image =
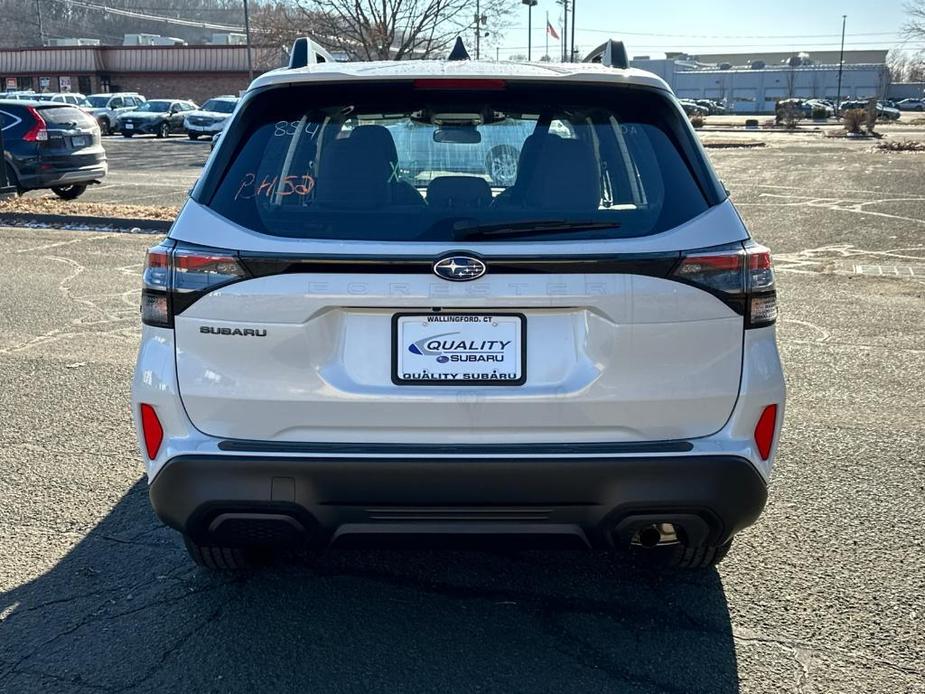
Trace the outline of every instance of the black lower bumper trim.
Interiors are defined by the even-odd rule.
[[[379,526],[393,531],[452,532],[534,532],[537,528],[572,529],[585,535],[593,545],[610,543],[614,531],[632,517],[696,515],[708,528],[708,544],[719,545],[758,518],[767,500],[766,483],[748,460],[734,456],[643,456],[602,458],[488,459],[471,458],[401,459],[278,457],[252,455],[185,455],[170,460],[151,482],[150,495],[156,514],[167,524],[205,542],[217,518],[224,514],[289,515],[316,540]]]
[[[469,455],[524,455],[641,454],[690,452],[694,446],[688,441],[681,440],[649,442],[514,444],[489,444],[477,445],[441,444],[417,445],[384,443],[379,444],[328,443],[275,442],[230,439],[219,442],[218,446],[222,451],[249,453],[271,453],[373,455],[412,455],[419,457],[451,455],[461,457]]]

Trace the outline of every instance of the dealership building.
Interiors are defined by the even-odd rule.
[[[0,50],[0,91],[15,90],[45,92],[71,91],[85,94],[122,91],[138,92],[149,98],[187,98],[200,103],[213,96],[224,94],[236,94],[247,87],[249,80],[247,47],[242,45],[143,45],[121,46],[76,45]],[[255,47],[250,50],[255,75],[283,65],[285,57],[282,49]]]
[[[691,55],[680,53],[667,53],[665,59],[652,59],[644,56],[634,57],[631,66],[653,72],[664,78],[680,98],[724,100],[731,112],[750,114],[774,113],[777,100],[788,98],[816,98],[834,100],[838,97],[839,69],[839,51],[814,53],[786,53]],[[887,50],[877,51],[845,51],[841,82],[841,99],[889,98],[892,87],[886,60]]]

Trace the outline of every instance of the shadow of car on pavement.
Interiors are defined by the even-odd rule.
[[[560,551],[493,552],[434,550],[334,550],[315,559],[239,575],[206,572],[191,564],[176,533],[161,526],[150,509],[145,481],[137,482],[108,515],[47,573],[3,594],[0,604],[0,690],[13,692],[115,690],[155,691],[466,692],[612,691],[627,692],[738,692],[738,681],[733,636],[721,581],[716,571],[655,575],[616,565],[600,553]]]

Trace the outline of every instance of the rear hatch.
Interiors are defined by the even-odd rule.
[[[75,169],[98,166],[105,160],[105,153],[101,144],[100,133],[95,121],[90,115],[75,106],[44,103],[34,108],[44,122],[48,138],[40,144],[40,156],[44,163],[54,168],[71,168]]]
[[[168,301],[164,321],[175,329],[179,391],[194,426],[211,436],[267,442],[361,442],[442,444],[666,441],[707,435],[723,427],[738,397],[743,339],[744,230],[715,180],[680,110],[665,92],[621,87],[500,82],[409,83],[296,87],[254,95],[241,109],[163,249]],[[486,173],[452,169],[452,157],[423,171],[405,165],[407,157],[422,158],[397,146],[389,132],[410,124],[428,125],[435,149],[503,141],[517,155],[516,177],[506,185]]]

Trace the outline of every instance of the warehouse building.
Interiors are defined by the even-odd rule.
[[[0,49],[0,91],[77,92],[85,94],[122,91],[135,91],[149,98],[188,98],[200,103],[217,94],[236,94],[247,87],[249,80],[247,47],[242,45],[151,45],[117,46],[78,45],[74,46],[56,46],[28,49]],[[253,47],[252,53],[254,75],[283,65],[285,58],[283,51],[277,48]]]
[[[773,114],[777,100],[789,98],[817,98],[833,100],[838,99],[839,53],[826,52],[819,54],[772,53],[755,55],[709,55],[693,56],[681,53],[667,53],[665,60],[638,56],[631,61],[632,66],[653,72],[664,78],[680,98],[724,100],[730,112],[746,114]],[[887,98],[890,88],[890,76],[884,51],[846,51],[842,78],[841,99]]]

